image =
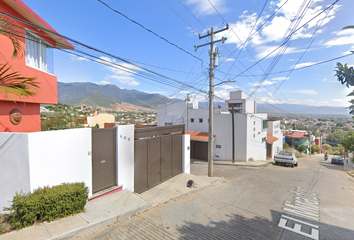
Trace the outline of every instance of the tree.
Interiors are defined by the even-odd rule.
[[[16,34],[17,34],[11,27],[12,25],[6,18],[2,17],[0,17],[0,35],[2,35],[8,37],[12,43],[14,49],[13,52],[12,57],[14,58],[19,57],[21,52],[22,52],[22,48],[20,44],[20,41],[16,38]]]
[[[42,114],[42,119],[41,123],[42,131],[51,130],[55,130],[73,128],[78,128],[84,126],[80,122],[79,116],[87,117],[91,113],[91,109],[85,106],[81,107],[77,107],[70,105],[58,103],[57,105],[49,106],[44,107],[51,112],[43,116]]]
[[[327,144],[323,144],[322,147],[325,151],[331,154],[333,152],[332,147],[331,145]]]
[[[1,66],[0,67],[0,93],[7,97],[13,98],[9,95],[15,95],[20,97],[31,96],[36,95],[39,89],[38,82],[36,82],[37,77],[21,77],[19,72],[10,73],[11,65],[10,67],[7,63]],[[0,34],[9,38],[12,43],[13,47],[13,52],[12,57],[14,58],[22,56],[22,49],[19,41],[16,37],[16,32],[11,28],[12,24],[8,22],[4,17],[0,17]]]
[[[350,131],[349,131],[346,136],[346,138],[341,141],[341,145],[344,147],[345,151],[350,152],[354,152],[354,133]]]
[[[335,72],[336,72],[334,76],[336,76],[338,81],[343,85],[344,83],[349,89],[349,86],[354,86],[354,71],[353,67],[348,67],[347,64],[344,64],[344,65],[338,62],[337,63],[337,68],[336,66]]]
[[[19,73],[18,72],[14,72],[10,73],[11,67],[6,64],[1,67],[0,68],[0,93],[4,95],[6,97],[12,98],[9,94],[15,95],[20,97],[31,96],[36,95],[39,88],[39,83],[36,81],[37,77],[25,78],[27,77],[21,77]]]
[[[306,149],[307,148],[303,145],[298,145],[297,148],[297,150],[301,153],[305,151]]]

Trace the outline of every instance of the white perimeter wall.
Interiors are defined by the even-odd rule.
[[[268,130],[267,134],[274,137],[278,138],[278,140],[274,142],[272,148],[273,148],[272,153],[272,157],[276,154],[283,149],[283,135],[280,128],[280,121],[269,121],[268,124]]]
[[[247,117],[247,160],[245,161],[249,161],[254,160],[252,161],[266,160],[266,141],[262,141],[262,139],[266,138],[267,134],[267,129],[263,129],[263,120],[266,120],[266,117],[262,114],[248,114]]]
[[[232,115],[230,114],[214,114],[214,122],[213,126],[214,130],[213,135],[215,135],[216,136],[214,140],[214,160],[232,160]],[[216,145],[220,145],[220,148],[216,148]],[[235,134],[236,132],[236,127],[235,129]]]
[[[182,136],[182,172],[190,174],[190,135],[188,134]]]
[[[9,207],[12,200],[16,192],[21,192],[21,190],[25,193],[31,192],[30,191],[29,156],[28,155],[28,134],[24,133],[0,133],[0,211],[1,213],[4,207]]]
[[[134,125],[120,125],[116,127],[117,131],[117,156],[118,161],[117,168],[117,185],[123,185],[123,189],[126,189],[134,193]]]
[[[89,196],[92,196],[92,177],[91,134],[91,128],[83,128],[79,129],[75,129],[30,133],[28,134],[29,146],[29,158],[30,186],[31,192],[38,187],[60,185],[61,183],[84,182],[89,188]]]

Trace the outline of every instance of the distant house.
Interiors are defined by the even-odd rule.
[[[266,113],[256,113],[256,101],[246,99],[246,94],[241,91],[230,92],[230,99],[225,101],[226,112],[219,108],[214,110],[214,125],[213,129],[214,141],[213,151],[214,153],[213,160],[224,160],[231,161],[234,155],[235,161],[252,161],[265,160],[272,157],[276,151],[282,150],[283,137],[280,128],[280,121],[276,121],[268,122]],[[209,129],[209,109],[199,109],[197,100],[192,102],[172,102],[157,106],[157,125],[162,126],[180,124],[185,124],[186,130],[190,134],[191,146],[191,158],[207,160],[208,144],[209,139],[208,135]],[[232,121],[232,114],[234,115],[234,121]],[[232,112],[232,106],[235,111]],[[234,134],[232,130],[234,126]]]
[[[24,53],[23,57],[12,58],[13,47],[12,43],[8,37],[0,35],[0,68],[8,62],[12,67],[10,72],[17,72],[23,77],[37,77],[39,84],[40,90],[37,96],[21,98],[16,96],[10,96],[13,98],[7,98],[0,92],[0,132],[30,132],[41,131],[40,104],[58,104],[57,89],[57,78],[53,75],[52,52],[52,48],[71,49],[75,48],[63,38],[55,34],[55,30],[39,16],[25,4],[20,0],[4,0],[0,2],[0,10],[12,16],[0,15],[2,18],[11,23],[13,27]],[[35,25],[34,26],[13,18],[11,16],[15,17]],[[16,118],[11,117],[14,113],[18,114]]]
[[[285,143],[286,143],[291,147],[296,147],[300,145],[309,146],[309,135],[305,133],[307,132],[302,131],[300,132],[284,133],[284,137]]]
[[[87,123],[89,127],[94,127],[97,123],[99,126],[99,128],[104,128],[104,124],[106,123],[110,123],[115,122],[115,116],[111,114],[103,113],[99,113],[99,114],[95,116],[91,116],[87,117]]]

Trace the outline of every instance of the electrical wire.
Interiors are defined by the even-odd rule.
[[[138,25],[147,31],[153,34],[161,39],[165,41],[182,51],[195,58],[199,60],[203,63],[203,60],[199,58],[187,51],[173,43],[161,36],[149,29],[145,27],[141,24],[131,19],[122,13],[116,10],[111,7],[106,3],[100,0],[97,0],[113,11],[119,14],[127,19],[132,22]]]

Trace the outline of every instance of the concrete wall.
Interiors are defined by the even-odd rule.
[[[247,159],[247,143],[248,145],[247,138],[247,115],[245,114],[240,113],[236,113],[234,114],[235,128],[235,160],[238,161],[246,161]]]
[[[209,118],[209,109],[190,109],[188,113],[188,131],[195,131],[208,132],[209,126],[208,120]],[[203,122],[201,123],[200,124],[199,119],[202,119]],[[193,117],[194,121],[192,124],[191,120]],[[186,124],[186,128],[187,130],[187,126]]]
[[[247,114],[247,148],[247,152],[246,161],[253,161],[266,160],[266,143],[267,129],[263,129],[263,120],[266,120],[264,114]]]
[[[188,134],[182,136],[182,172],[190,174],[190,135]]]
[[[277,153],[283,149],[283,135],[280,128],[280,121],[268,121],[268,129],[267,134],[275,137],[279,139],[273,143],[272,150],[272,156]]]
[[[232,160],[232,115],[230,114],[217,114],[215,115],[214,116],[214,135],[216,136],[214,140],[214,160]],[[236,122],[235,121],[235,125],[236,127]],[[236,128],[235,129],[235,134],[236,132]]]
[[[12,199],[16,192],[22,191],[25,192],[31,192],[39,187],[58,185],[65,182],[84,182],[89,188],[89,196],[92,196],[92,180],[91,139],[91,129],[72,129],[66,130],[30,133],[0,133],[0,212],[4,206],[9,206],[8,201]]]
[[[92,149],[91,144],[92,141],[91,128],[83,128],[79,129],[74,129],[42,132],[32,133],[28,134],[29,146],[29,156],[30,162],[29,166],[30,174],[30,183],[31,191],[39,187],[59,185],[65,182],[84,182],[90,188],[89,195],[90,197],[92,194],[92,158],[91,153]]]
[[[123,185],[123,189],[126,189],[134,193],[134,125],[120,125],[116,127],[117,131],[117,171],[117,185]]]
[[[3,207],[9,207],[10,205],[9,201],[12,201],[14,194],[21,191],[26,192],[30,192],[30,179],[29,166],[28,143],[28,134],[12,133],[0,133],[0,213],[3,209]]]

